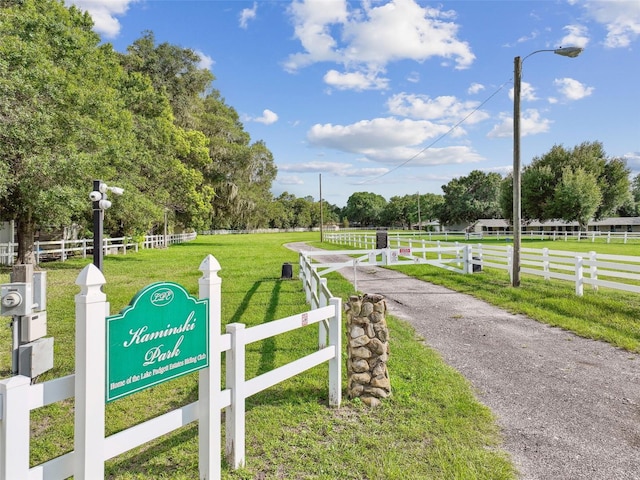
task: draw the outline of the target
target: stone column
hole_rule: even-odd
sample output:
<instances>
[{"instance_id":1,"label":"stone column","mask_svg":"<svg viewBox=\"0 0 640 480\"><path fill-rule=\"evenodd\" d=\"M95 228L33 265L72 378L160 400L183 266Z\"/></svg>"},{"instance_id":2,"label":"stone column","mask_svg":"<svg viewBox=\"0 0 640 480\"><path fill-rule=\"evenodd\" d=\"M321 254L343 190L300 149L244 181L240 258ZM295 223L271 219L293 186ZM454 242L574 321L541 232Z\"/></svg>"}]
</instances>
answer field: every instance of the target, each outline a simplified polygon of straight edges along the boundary
<instances>
[{"instance_id":1,"label":"stone column","mask_svg":"<svg viewBox=\"0 0 640 480\"><path fill-rule=\"evenodd\" d=\"M377 406L381 403L381 399L389 397L391 392L387 363L389 354L389 333L385 316L387 308L383 295L370 295L366 294L362 296L351 296L346 304L347 320L347 349L348 397L352 399L358 397L366 404L370 406Z\"/></svg>"}]
</instances>

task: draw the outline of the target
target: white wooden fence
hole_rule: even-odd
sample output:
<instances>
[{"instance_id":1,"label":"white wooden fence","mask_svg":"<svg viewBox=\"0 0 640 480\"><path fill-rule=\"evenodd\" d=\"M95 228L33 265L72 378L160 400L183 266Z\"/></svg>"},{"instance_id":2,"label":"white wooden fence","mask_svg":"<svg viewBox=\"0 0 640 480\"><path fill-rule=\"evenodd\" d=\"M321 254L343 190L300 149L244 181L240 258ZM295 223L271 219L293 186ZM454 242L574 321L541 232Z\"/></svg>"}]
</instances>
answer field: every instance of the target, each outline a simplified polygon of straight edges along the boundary
<instances>
[{"instance_id":1,"label":"white wooden fence","mask_svg":"<svg viewBox=\"0 0 640 480\"><path fill-rule=\"evenodd\" d=\"M640 241L640 232L570 231L566 232L539 230L526 230L521 233L522 238L526 238L538 240L567 241L571 240L607 243L621 243L626 244L630 241ZM511 231L480 232L450 231L437 232L415 231L388 232L388 237L392 245L397 245L410 239L432 241L439 239L448 241L490 238L500 240L510 240L514 237ZM324 234L324 240L328 242L355 246L370 245L374 249L376 237L374 233L354 230L346 232L329 232Z\"/></svg>"},{"instance_id":2,"label":"white wooden fence","mask_svg":"<svg viewBox=\"0 0 640 480\"><path fill-rule=\"evenodd\" d=\"M210 367L199 371L199 392L197 401L105 438L105 347L107 301L101 287L107 282L101 272L92 263L83 269L76 282L82 291L76 296L76 331L75 374L32 386L28 377L18 376L0 381L0 480L57 480L73 476L77 480L94 480L104 478L104 461L195 421L199 428L199 479L221 479L221 410L225 408L226 428L226 455L233 469L245 464L245 400L256 393L324 362L329 362L329 404L338 407L341 401L341 299L327 297L325 306L303 313L249 328L237 323L227 325L225 334L221 334L221 280L218 275L220 264L209 254L199 266L203 274L199 281L199 298L209 298ZM245 379L245 345L315 323L321 323L328 334L328 342L316 352L251 379ZM30 411L75 396L74 450L30 469L29 459ZM221 389L221 355L225 351L226 388Z\"/></svg>"},{"instance_id":3,"label":"white wooden fence","mask_svg":"<svg viewBox=\"0 0 640 480\"><path fill-rule=\"evenodd\" d=\"M526 248L521 248L521 273L540 276L548 280L552 278L574 282L576 295L583 296L584 286L589 284L594 290L604 287L636 293L640 293L640 257L597 253L593 251L586 253L571 252L559 250ZM377 264L404 264L413 263L428 264L466 274L489 267L508 271L512 276L513 247L495 245L430 242L424 239L401 238L395 237L389 244L395 244L395 248L385 249L392 253L397 252L398 261L382 262ZM341 264L333 264L330 271L359 263L365 264L361 259L384 250L325 252L325 256L334 253L358 254L360 257ZM350 242L351 245L366 248L375 237L365 238L349 235L331 238L333 242ZM428 260L429 256L434 254L438 257ZM317 268L323 268L323 264L317 264ZM313 256L317 252L306 252ZM436 244L434 248L425 247Z\"/></svg>"},{"instance_id":4,"label":"white wooden fence","mask_svg":"<svg viewBox=\"0 0 640 480\"><path fill-rule=\"evenodd\" d=\"M193 240L197 237L197 233L185 233L187 234L155 235L146 235L140 244L129 237L103 238L103 250L105 255L112 254L126 254L128 250L138 251L139 247L146 248L160 248L174 244ZM84 258L93 253L93 239L79 239L75 240L39 241L34 242L34 252L37 262L54 259L64 261L73 256L80 256ZM0 243L0 265L12 265L17 255L17 243Z\"/></svg>"}]
</instances>

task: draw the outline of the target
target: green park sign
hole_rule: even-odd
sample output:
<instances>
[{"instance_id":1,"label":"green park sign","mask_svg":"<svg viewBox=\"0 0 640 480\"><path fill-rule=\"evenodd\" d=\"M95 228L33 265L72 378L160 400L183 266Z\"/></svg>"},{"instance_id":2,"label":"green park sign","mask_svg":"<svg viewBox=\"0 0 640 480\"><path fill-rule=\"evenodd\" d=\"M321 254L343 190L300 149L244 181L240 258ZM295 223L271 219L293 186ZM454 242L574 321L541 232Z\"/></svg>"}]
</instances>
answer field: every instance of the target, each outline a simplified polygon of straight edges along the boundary
<instances>
[{"instance_id":1,"label":"green park sign","mask_svg":"<svg viewBox=\"0 0 640 480\"><path fill-rule=\"evenodd\" d=\"M144 389L209 366L209 311L207 299L199 300L193 297L180 285L168 282L160 282L149 285L136 294L129 305L118 314L106 317L106 401L109 402Z\"/></svg>"}]
</instances>

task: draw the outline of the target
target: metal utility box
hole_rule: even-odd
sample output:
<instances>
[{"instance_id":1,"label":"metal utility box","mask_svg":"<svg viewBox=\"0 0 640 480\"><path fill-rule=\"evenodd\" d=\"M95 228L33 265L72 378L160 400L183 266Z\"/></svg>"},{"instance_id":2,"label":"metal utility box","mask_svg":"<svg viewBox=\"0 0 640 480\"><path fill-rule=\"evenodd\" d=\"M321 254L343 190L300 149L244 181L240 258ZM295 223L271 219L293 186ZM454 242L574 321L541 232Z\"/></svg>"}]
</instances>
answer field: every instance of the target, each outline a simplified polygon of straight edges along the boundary
<instances>
[{"instance_id":1,"label":"metal utility box","mask_svg":"<svg viewBox=\"0 0 640 480\"><path fill-rule=\"evenodd\" d=\"M53 337L48 337L39 339L33 342L23 345L19 347L19 367L18 374L33 378L53 368Z\"/></svg>"},{"instance_id":2,"label":"metal utility box","mask_svg":"<svg viewBox=\"0 0 640 480\"><path fill-rule=\"evenodd\" d=\"M23 316L20 318L20 339L21 343L28 343L43 337L47 335L47 315L45 311Z\"/></svg>"},{"instance_id":3,"label":"metal utility box","mask_svg":"<svg viewBox=\"0 0 640 480\"><path fill-rule=\"evenodd\" d=\"M33 310L32 305L33 300L32 287L31 283L12 283L8 284L4 284L0 286L0 315L7 316L12 316L16 315L21 316L30 314Z\"/></svg>"},{"instance_id":4,"label":"metal utility box","mask_svg":"<svg viewBox=\"0 0 640 480\"><path fill-rule=\"evenodd\" d=\"M388 232L386 231L379 231L377 232L376 233L376 249L383 249L388 248Z\"/></svg>"}]
</instances>

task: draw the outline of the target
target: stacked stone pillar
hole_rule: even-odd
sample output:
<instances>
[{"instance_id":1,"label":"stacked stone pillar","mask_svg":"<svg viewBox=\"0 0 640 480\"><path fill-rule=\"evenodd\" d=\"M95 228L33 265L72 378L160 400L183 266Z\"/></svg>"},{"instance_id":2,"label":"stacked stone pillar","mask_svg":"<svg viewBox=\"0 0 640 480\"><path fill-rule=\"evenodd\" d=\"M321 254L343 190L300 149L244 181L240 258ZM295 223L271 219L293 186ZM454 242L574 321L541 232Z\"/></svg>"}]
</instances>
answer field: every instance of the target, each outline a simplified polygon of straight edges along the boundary
<instances>
[{"instance_id":1,"label":"stacked stone pillar","mask_svg":"<svg viewBox=\"0 0 640 480\"><path fill-rule=\"evenodd\" d=\"M362 296L351 296L346 305L347 317L347 351L348 395L351 399L358 397L366 404L370 406L377 406L381 403L381 399L389 397L391 392L387 363L389 355L389 332L385 317L387 309L385 300L382 295L366 295Z\"/></svg>"}]
</instances>

